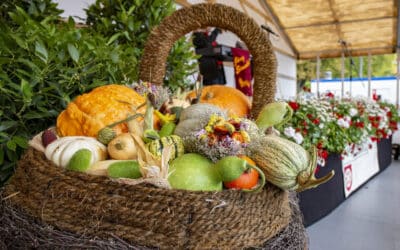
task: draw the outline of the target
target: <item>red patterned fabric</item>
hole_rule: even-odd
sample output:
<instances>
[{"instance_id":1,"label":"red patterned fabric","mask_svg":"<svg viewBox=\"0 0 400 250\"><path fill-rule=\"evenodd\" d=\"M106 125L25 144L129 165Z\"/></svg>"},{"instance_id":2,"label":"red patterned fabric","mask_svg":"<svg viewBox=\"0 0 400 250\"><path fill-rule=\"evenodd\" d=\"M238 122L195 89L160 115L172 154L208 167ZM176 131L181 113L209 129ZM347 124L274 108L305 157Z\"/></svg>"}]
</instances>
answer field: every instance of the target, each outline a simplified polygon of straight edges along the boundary
<instances>
[{"instance_id":1,"label":"red patterned fabric","mask_svg":"<svg viewBox=\"0 0 400 250\"><path fill-rule=\"evenodd\" d=\"M232 51L234 67L235 74L236 88L243 92L244 94L248 96L252 96L253 94L252 83L252 77L251 66L250 55L249 51L239 48L232 48L231 51Z\"/></svg>"}]
</instances>

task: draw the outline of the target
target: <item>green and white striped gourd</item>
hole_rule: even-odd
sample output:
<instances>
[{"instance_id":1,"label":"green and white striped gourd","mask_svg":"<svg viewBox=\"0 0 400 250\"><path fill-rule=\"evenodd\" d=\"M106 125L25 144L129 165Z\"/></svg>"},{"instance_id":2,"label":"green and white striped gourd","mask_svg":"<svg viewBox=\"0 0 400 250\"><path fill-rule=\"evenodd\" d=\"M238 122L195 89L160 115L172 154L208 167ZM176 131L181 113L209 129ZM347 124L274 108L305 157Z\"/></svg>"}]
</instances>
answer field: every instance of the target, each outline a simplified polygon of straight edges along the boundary
<instances>
[{"instance_id":1,"label":"green and white striped gourd","mask_svg":"<svg viewBox=\"0 0 400 250\"><path fill-rule=\"evenodd\" d=\"M333 170L328 174L320 179L316 179L314 172L317 165L317 152L315 148L310 152L306 151L303 147L293 142L281 137L274 135L261 136L257 141L252 141L249 145L247 155L256 162L256 163L263 171L267 180L271 183L279 187L284 190L294 190L300 192L317 186L327 181L332 178L334 174Z\"/></svg>"},{"instance_id":2,"label":"green and white striped gourd","mask_svg":"<svg viewBox=\"0 0 400 250\"><path fill-rule=\"evenodd\" d=\"M154 140L146 144L146 146L150 153L152 153L154 156L161 157L163 149L168 146L172 145L173 146L171 152L170 160L177 158L179 156L184 154L184 145L182 140L180 136L174 135L169 135L171 136L166 136L156 140Z\"/></svg>"}]
</instances>

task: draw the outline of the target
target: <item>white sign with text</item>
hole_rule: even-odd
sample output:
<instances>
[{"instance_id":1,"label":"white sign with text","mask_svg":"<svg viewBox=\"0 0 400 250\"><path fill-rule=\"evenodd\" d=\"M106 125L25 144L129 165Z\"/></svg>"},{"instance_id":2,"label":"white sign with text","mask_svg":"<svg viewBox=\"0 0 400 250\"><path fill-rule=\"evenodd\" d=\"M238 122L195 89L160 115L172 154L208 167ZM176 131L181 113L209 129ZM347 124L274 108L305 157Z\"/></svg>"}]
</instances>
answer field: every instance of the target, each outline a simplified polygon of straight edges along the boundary
<instances>
[{"instance_id":1,"label":"white sign with text","mask_svg":"<svg viewBox=\"0 0 400 250\"><path fill-rule=\"evenodd\" d=\"M350 194L371 178L374 175L379 172L378 154L377 149L377 144L373 143L371 148L366 147L360 152L355 156L352 155L348 156L343 156L342 167L344 182L345 197L347 198Z\"/></svg>"}]
</instances>

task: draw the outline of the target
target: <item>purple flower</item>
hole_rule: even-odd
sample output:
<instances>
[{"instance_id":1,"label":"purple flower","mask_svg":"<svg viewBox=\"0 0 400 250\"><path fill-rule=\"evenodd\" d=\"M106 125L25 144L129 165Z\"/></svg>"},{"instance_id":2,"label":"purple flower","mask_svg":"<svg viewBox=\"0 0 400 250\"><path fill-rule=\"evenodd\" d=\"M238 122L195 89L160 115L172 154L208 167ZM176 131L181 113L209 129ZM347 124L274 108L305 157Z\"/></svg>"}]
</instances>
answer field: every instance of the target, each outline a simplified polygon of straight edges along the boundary
<instances>
[{"instance_id":1,"label":"purple flower","mask_svg":"<svg viewBox=\"0 0 400 250\"><path fill-rule=\"evenodd\" d=\"M206 134L206 130L204 129L202 129L200 130L194 134L197 138L199 138Z\"/></svg>"}]
</instances>

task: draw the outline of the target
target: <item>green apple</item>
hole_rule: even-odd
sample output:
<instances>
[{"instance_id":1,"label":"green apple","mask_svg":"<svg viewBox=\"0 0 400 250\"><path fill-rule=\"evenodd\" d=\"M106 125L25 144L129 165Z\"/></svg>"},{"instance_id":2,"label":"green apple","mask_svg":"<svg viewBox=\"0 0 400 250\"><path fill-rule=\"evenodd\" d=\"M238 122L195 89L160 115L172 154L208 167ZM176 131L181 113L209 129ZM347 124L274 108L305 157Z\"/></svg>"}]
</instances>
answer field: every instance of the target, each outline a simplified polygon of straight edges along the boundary
<instances>
[{"instance_id":1,"label":"green apple","mask_svg":"<svg viewBox=\"0 0 400 250\"><path fill-rule=\"evenodd\" d=\"M177 189L181 189L193 191L217 191L222 190L223 184L220 177L219 173L213 166L212 161L205 157L199 154L193 153L189 153L180 156L172 161L171 162L169 168L169 175L168 180L172 188Z\"/></svg>"}]
</instances>

